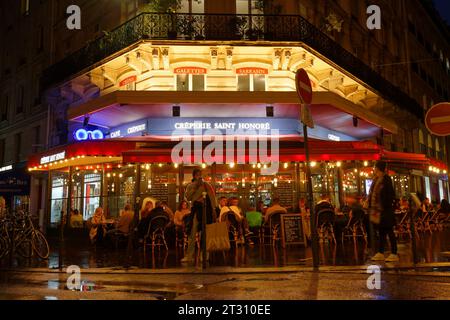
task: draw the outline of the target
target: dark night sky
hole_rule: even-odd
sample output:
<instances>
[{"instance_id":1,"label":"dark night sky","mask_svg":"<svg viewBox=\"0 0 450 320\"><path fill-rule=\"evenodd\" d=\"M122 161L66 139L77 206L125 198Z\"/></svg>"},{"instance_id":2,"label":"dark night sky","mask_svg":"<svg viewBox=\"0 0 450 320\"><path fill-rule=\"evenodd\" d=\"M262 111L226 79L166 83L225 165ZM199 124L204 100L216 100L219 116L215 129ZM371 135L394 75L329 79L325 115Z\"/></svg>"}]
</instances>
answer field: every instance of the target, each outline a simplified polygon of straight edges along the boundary
<instances>
[{"instance_id":1,"label":"dark night sky","mask_svg":"<svg viewBox=\"0 0 450 320\"><path fill-rule=\"evenodd\" d=\"M446 20L447 24L450 25L450 1L448 0L433 0L438 11L444 20Z\"/></svg>"}]
</instances>

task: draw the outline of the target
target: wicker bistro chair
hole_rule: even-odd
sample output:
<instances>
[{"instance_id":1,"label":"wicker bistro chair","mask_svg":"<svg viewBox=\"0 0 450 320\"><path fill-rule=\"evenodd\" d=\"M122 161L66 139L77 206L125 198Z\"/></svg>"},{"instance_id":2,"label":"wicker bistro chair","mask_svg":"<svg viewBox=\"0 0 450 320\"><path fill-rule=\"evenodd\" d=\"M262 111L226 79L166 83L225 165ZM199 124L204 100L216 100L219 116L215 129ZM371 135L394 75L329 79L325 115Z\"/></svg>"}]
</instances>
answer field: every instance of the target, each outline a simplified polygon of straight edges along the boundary
<instances>
[{"instance_id":1,"label":"wicker bistro chair","mask_svg":"<svg viewBox=\"0 0 450 320\"><path fill-rule=\"evenodd\" d=\"M158 216L151 219L148 229L147 233L144 237L144 252L145 252L147 245L151 244L153 251L156 245L160 246L164 245L167 251L168 247L165 237L165 232L168 225L170 221L168 217L164 216Z\"/></svg>"},{"instance_id":2,"label":"wicker bistro chair","mask_svg":"<svg viewBox=\"0 0 450 320\"><path fill-rule=\"evenodd\" d=\"M357 237L363 237L366 243L367 241L367 234L364 225L364 218L365 214L364 210L360 209L362 210L356 210L352 211L352 216L349 220L347 226L344 227L341 237L342 237L342 243L344 243L345 236L346 237L353 237L353 241L355 242Z\"/></svg>"},{"instance_id":3,"label":"wicker bistro chair","mask_svg":"<svg viewBox=\"0 0 450 320\"><path fill-rule=\"evenodd\" d=\"M229 234L230 238L230 241L235 243L236 248L239 243L240 225L239 221L237 219L235 214L231 212L223 214L222 214L220 218L220 222L226 222L227 224Z\"/></svg>"},{"instance_id":4,"label":"wicker bistro chair","mask_svg":"<svg viewBox=\"0 0 450 320\"><path fill-rule=\"evenodd\" d=\"M398 239L401 235L408 234L411 238L411 232L410 223L409 212L408 210L404 210L399 213L396 213L396 224L395 229L394 231Z\"/></svg>"},{"instance_id":5,"label":"wicker bistro chair","mask_svg":"<svg viewBox=\"0 0 450 320\"><path fill-rule=\"evenodd\" d=\"M335 244L336 244L336 240L334 232L335 212L329 208L323 208L325 209L320 209L317 213L316 224L319 235L319 239L322 241L327 240L329 240L330 236Z\"/></svg>"},{"instance_id":6,"label":"wicker bistro chair","mask_svg":"<svg viewBox=\"0 0 450 320\"><path fill-rule=\"evenodd\" d=\"M269 217L269 221L266 221L262 227L261 228L261 233L262 241L260 241L264 244L267 244L265 240L269 237L269 244L276 245L277 241L281 239L281 215L287 213L283 211L274 211Z\"/></svg>"}]
</instances>

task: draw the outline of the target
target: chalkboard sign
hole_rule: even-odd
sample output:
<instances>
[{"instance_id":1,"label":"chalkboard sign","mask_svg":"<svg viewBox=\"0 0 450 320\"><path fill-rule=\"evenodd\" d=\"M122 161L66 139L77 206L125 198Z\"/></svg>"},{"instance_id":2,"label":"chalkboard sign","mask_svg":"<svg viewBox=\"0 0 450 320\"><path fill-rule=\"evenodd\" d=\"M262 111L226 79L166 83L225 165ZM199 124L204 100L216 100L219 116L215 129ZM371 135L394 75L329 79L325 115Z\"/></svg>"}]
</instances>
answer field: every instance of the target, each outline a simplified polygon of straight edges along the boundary
<instances>
[{"instance_id":1,"label":"chalkboard sign","mask_svg":"<svg viewBox=\"0 0 450 320\"><path fill-rule=\"evenodd\" d=\"M304 231L302 217L300 214L281 214L281 236L283 249L287 245L299 244L303 244L307 247L306 237Z\"/></svg>"}]
</instances>

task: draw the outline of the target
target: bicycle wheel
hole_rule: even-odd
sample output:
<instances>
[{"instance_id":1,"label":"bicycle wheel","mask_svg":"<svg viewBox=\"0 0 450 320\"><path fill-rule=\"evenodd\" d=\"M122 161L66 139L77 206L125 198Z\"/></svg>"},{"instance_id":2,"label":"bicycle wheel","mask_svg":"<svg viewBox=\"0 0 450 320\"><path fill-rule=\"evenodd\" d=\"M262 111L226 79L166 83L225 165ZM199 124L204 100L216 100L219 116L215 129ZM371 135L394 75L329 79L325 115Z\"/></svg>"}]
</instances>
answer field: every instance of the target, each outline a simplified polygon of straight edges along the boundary
<instances>
[{"instance_id":1,"label":"bicycle wheel","mask_svg":"<svg viewBox=\"0 0 450 320\"><path fill-rule=\"evenodd\" d=\"M33 253L31 240L27 239L23 239L25 240L19 241L18 245L16 245L15 250L15 252L19 255L24 258L31 258L32 254Z\"/></svg>"},{"instance_id":2,"label":"bicycle wheel","mask_svg":"<svg viewBox=\"0 0 450 320\"><path fill-rule=\"evenodd\" d=\"M49 256L49 246L47 241L45 237L40 230L35 230L33 233L32 242L32 246L35 253L42 259L47 259Z\"/></svg>"}]
</instances>

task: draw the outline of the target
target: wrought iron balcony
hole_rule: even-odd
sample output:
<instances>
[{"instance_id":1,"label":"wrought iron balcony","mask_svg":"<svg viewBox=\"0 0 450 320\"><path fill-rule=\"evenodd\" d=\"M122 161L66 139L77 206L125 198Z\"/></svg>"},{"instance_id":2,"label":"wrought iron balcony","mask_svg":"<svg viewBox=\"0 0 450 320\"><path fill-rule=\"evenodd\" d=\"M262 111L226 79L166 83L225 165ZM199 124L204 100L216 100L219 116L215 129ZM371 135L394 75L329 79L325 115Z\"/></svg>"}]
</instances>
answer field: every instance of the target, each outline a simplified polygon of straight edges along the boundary
<instances>
[{"instance_id":1,"label":"wrought iron balcony","mask_svg":"<svg viewBox=\"0 0 450 320\"><path fill-rule=\"evenodd\" d=\"M158 13L142 13L118 27L104 36L92 42L44 71L42 79L42 88L48 88L92 66L106 58L140 41L147 40L200 40L223 41L296 41L304 43L363 81L376 90L387 99L423 119L423 110L417 102L388 81L317 28L299 15L241 15L219 14L180 14Z\"/></svg>"}]
</instances>

